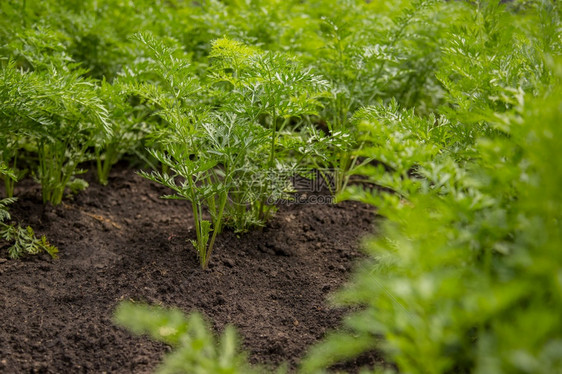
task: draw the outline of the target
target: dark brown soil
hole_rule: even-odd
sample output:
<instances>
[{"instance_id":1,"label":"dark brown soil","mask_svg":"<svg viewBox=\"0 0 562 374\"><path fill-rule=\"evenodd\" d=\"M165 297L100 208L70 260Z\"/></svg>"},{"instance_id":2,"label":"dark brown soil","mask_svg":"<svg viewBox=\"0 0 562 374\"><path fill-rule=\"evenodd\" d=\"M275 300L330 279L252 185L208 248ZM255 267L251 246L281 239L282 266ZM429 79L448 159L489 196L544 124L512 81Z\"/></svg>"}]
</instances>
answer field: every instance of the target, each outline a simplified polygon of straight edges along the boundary
<instances>
[{"instance_id":1,"label":"dark brown soil","mask_svg":"<svg viewBox=\"0 0 562 374\"><path fill-rule=\"evenodd\" d=\"M112 314L119 300L132 300L177 307L185 311L200 310L219 332L229 323L237 327L252 362L271 365L286 362L294 369L309 347L340 324L344 311L329 306L327 296L345 282L356 258L360 256L357 248L361 236L371 231L374 216L369 208L356 203L334 205L306 204L283 206L269 225L261 230L239 235L227 231L221 235L209 269L203 272L199 267L195 252L186 240L194 236L192 216L186 202L158 199L165 191L121 166L112 176L108 187L97 186L89 173L90 188L58 207L42 207L39 188L30 181L23 181L16 191L20 199L10 210L16 220L32 227L60 249L60 259L52 260L45 254L20 260L7 259L6 243L0 242L0 373L68 373L93 372L140 373L152 371L169 348L143 337L136 337L112 324ZM353 370L359 363L348 363L345 368Z\"/></svg>"}]
</instances>

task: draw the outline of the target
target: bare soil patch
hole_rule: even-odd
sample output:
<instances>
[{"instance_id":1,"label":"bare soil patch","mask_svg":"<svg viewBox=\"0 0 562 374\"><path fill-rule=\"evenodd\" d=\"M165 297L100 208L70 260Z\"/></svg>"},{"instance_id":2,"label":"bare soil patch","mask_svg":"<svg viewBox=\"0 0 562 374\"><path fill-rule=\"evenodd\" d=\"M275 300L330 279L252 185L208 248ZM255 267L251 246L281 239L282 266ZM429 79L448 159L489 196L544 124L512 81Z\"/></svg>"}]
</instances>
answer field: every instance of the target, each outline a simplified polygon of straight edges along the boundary
<instances>
[{"instance_id":1,"label":"bare soil patch","mask_svg":"<svg viewBox=\"0 0 562 374\"><path fill-rule=\"evenodd\" d=\"M159 199L165 190L136 175L133 170L120 166L111 176L109 186L103 187L94 182L91 172L86 175L91 187L58 207L43 206L40 200L40 189L31 181L23 181L16 191L19 201L10 209L15 219L32 227L60 249L60 258L53 261L45 254L16 261L7 259L6 243L0 241L0 373L35 373L90 372L135 373L150 372L169 348L143 337L135 337L114 325L110 319L118 301L129 299L180 308L186 312L197 310L204 313L218 332L230 323L237 327L252 362L270 365L287 362L293 369L309 346L340 325L344 310L329 306L327 296L345 282L356 259L361 256L358 248L361 236L372 231L374 216L372 209L357 203L345 203L336 205L304 204L281 207L275 218L263 229L240 235L227 231L221 235L209 269L205 272L199 268L195 252L187 240L195 236L188 203ZM360 363L351 361L344 368L353 369ZM361 358L362 362L378 359L373 356Z\"/></svg>"}]
</instances>

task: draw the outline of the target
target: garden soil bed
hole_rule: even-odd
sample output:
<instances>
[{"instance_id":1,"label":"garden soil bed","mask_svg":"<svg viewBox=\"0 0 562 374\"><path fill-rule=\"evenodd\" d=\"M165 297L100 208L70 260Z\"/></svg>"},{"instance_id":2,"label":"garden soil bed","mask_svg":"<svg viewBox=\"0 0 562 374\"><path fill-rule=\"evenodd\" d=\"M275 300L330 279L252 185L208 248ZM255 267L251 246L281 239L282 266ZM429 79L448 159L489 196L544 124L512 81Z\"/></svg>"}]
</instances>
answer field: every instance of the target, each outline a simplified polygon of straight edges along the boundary
<instances>
[{"instance_id":1,"label":"garden soil bed","mask_svg":"<svg viewBox=\"0 0 562 374\"><path fill-rule=\"evenodd\" d=\"M0 241L0 373L76 373L85 372L138 373L151 372L170 348L143 337L135 337L112 323L112 313L120 300L131 300L181 308L185 312L196 310L203 312L218 333L228 324L236 325L252 363L273 365L286 361L293 370L309 347L341 323L345 310L329 306L328 296L346 281L360 253L358 249L361 237L373 230L374 215L372 209L357 203L327 204L298 204L282 207L270 224L260 230L240 235L227 231L222 234L208 270L200 270L194 250L186 240L194 236L192 217L187 202L158 199L166 190L136 175L133 171L121 165L112 174L109 187L101 187L93 181L91 172L86 175L90 188L55 208L41 205L39 188L30 180L21 182L16 192L20 200L11 207L12 216L21 223L30 225L60 249L60 259L53 260L45 254L20 260L8 260L6 243ZM374 353L342 367L352 371L362 364L378 360Z\"/></svg>"}]
</instances>

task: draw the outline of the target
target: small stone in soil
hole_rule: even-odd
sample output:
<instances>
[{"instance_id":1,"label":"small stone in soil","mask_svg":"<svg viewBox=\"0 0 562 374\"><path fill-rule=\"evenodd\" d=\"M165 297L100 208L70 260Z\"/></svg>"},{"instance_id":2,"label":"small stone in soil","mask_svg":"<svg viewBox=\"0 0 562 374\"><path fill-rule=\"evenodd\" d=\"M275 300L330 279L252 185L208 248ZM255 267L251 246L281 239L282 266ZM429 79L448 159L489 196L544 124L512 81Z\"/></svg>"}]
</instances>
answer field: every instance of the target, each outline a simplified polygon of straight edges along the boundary
<instances>
[{"instance_id":1,"label":"small stone in soil","mask_svg":"<svg viewBox=\"0 0 562 374\"><path fill-rule=\"evenodd\" d=\"M225 259L223 262L224 265L231 268L235 267L236 264L234 260L232 259Z\"/></svg>"}]
</instances>

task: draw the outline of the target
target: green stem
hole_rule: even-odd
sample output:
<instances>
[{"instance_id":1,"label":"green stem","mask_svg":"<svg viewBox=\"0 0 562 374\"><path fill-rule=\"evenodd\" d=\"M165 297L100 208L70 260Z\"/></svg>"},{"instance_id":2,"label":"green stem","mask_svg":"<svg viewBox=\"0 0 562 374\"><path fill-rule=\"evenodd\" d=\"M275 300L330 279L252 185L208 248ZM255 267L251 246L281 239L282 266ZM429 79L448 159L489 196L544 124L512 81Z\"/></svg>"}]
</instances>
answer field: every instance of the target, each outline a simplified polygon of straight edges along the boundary
<instances>
[{"instance_id":1,"label":"green stem","mask_svg":"<svg viewBox=\"0 0 562 374\"><path fill-rule=\"evenodd\" d=\"M270 155L268 163L268 168L269 168L273 167L273 163L275 158L275 150L277 134L276 122L277 118L277 111L275 106L273 107L272 116L272 127L271 140L271 144Z\"/></svg>"},{"instance_id":2,"label":"green stem","mask_svg":"<svg viewBox=\"0 0 562 374\"><path fill-rule=\"evenodd\" d=\"M221 198L221 202L217 219L214 223L214 228L213 233L206 255L205 260L203 264L203 269L206 269L208 265L214 246L215 240L217 236L220 232L222 228L221 226L222 222L222 218L226 203L227 199L227 195L225 192Z\"/></svg>"},{"instance_id":3,"label":"green stem","mask_svg":"<svg viewBox=\"0 0 562 374\"><path fill-rule=\"evenodd\" d=\"M103 169L101 157L101 153L98 148L95 152L96 156L96 163L98 179L101 184L103 184L102 179Z\"/></svg>"},{"instance_id":4,"label":"green stem","mask_svg":"<svg viewBox=\"0 0 562 374\"><path fill-rule=\"evenodd\" d=\"M191 198L192 210L194 218L195 229L196 233L196 249L201 259L201 251L202 253L201 244L201 236L200 227L201 229L199 210L195 198L195 191L193 181L191 178L188 178L188 181L191 194Z\"/></svg>"},{"instance_id":5,"label":"green stem","mask_svg":"<svg viewBox=\"0 0 562 374\"><path fill-rule=\"evenodd\" d=\"M98 177L99 182L103 185L108 185L108 178L112 167L115 163L116 156L118 153L115 145L109 144L106 150L104 160L102 160L102 156L100 151L96 149L96 158Z\"/></svg>"},{"instance_id":6,"label":"green stem","mask_svg":"<svg viewBox=\"0 0 562 374\"><path fill-rule=\"evenodd\" d=\"M5 185L6 197L10 198L13 197L15 186L16 180L13 179L9 176L5 176L5 181L4 179ZM12 170L13 170L15 175L17 168L17 152L14 153Z\"/></svg>"},{"instance_id":7,"label":"green stem","mask_svg":"<svg viewBox=\"0 0 562 374\"><path fill-rule=\"evenodd\" d=\"M44 204L49 201L49 188L46 186L47 182L46 175L47 175L46 164L47 155L46 154L47 150L43 141L41 141L38 146L39 170L40 168L40 179L42 190L42 199Z\"/></svg>"}]
</instances>

